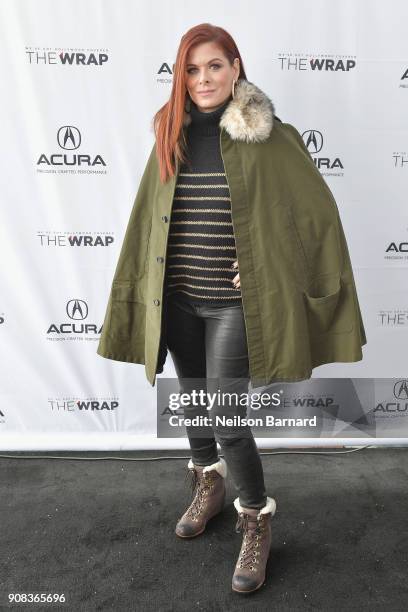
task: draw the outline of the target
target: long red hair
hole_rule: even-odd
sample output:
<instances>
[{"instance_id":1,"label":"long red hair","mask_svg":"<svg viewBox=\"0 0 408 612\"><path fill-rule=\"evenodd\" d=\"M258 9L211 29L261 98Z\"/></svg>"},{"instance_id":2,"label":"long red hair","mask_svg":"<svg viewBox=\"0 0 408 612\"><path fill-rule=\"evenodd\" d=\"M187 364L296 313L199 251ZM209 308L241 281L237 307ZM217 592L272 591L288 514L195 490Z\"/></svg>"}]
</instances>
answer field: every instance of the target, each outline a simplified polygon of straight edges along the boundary
<instances>
[{"instance_id":1,"label":"long red hair","mask_svg":"<svg viewBox=\"0 0 408 612\"><path fill-rule=\"evenodd\" d=\"M153 123L156 141L156 154L160 172L160 179L163 184L175 174L177 158L181 164L186 161L186 143L184 138L183 123L186 100L189 96L186 85L186 64L189 51L195 45L207 42L214 42L222 49L224 54L232 66L234 59L238 56L240 63L240 71L238 78L246 79L246 76L241 56L233 39L229 33L222 28L208 23L204 23L193 27L182 36L173 68L173 81L171 94L169 99L154 116Z\"/></svg>"}]
</instances>

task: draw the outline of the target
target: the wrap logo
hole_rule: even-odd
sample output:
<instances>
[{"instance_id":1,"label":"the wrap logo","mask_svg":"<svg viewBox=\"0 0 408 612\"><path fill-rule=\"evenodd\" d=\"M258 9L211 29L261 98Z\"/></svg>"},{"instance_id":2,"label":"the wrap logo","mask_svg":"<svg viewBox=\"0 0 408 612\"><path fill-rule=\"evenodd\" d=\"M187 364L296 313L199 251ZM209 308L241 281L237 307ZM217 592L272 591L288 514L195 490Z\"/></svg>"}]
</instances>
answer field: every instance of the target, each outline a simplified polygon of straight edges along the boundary
<instances>
[{"instance_id":1,"label":"the wrap logo","mask_svg":"<svg viewBox=\"0 0 408 612\"><path fill-rule=\"evenodd\" d=\"M109 61L108 49L72 49L66 50L56 47L52 49L48 47L41 48L26 46L25 49L26 57L30 65L47 65L70 66L102 66Z\"/></svg>"},{"instance_id":2,"label":"the wrap logo","mask_svg":"<svg viewBox=\"0 0 408 612\"><path fill-rule=\"evenodd\" d=\"M119 400L117 397L105 398L99 398L95 397L79 399L80 398L70 397L54 398L48 397L48 403L52 411L64 413L69 412L80 412L87 413L85 412L115 411L119 406Z\"/></svg>"},{"instance_id":3,"label":"the wrap logo","mask_svg":"<svg viewBox=\"0 0 408 612\"><path fill-rule=\"evenodd\" d=\"M110 233L90 232L76 233L65 231L67 232L60 232L49 230L37 232L37 236L42 247L56 248L75 247L109 247L114 241L114 236L112 232Z\"/></svg>"},{"instance_id":4,"label":"the wrap logo","mask_svg":"<svg viewBox=\"0 0 408 612\"><path fill-rule=\"evenodd\" d=\"M401 308L399 309L395 308L393 309L381 309L378 314L380 325L383 327L399 327L408 326L408 308Z\"/></svg>"},{"instance_id":5,"label":"the wrap logo","mask_svg":"<svg viewBox=\"0 0 408 612\"><path fill-rule=\"evenodd\" d=\"M312 57L306 53L299 52L280 53L278 57L278 62L282 71L304 71L311 70L317 72L344 73L348 73L356 67L356 55L343 55L317 54Z\"/></svg>"}]
</instances>

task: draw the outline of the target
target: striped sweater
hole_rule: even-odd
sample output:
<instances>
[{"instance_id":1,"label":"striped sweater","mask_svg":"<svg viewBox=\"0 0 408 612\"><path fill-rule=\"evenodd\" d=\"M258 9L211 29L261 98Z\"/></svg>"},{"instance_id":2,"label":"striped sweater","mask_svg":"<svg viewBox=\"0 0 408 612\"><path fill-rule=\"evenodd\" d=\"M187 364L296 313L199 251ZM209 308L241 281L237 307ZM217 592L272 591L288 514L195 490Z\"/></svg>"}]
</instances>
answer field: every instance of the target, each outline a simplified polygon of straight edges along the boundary
<instances>
[{"instance_id":1,"label":"striped sweater","mask_svg":"<svg viewBox=\"0 0 408 612\"><path fill-rule=\"evenodd\" d=\"M177 294L185 300L196 303L217 305L218 306L239 304L241 300L241 289L234 287L232 280L239 271L231 268L231 264L237 260L235 241L231 213L230 193L220 150L220 137L219 120L231 98L215 111L207 113L199 111L195 104L191 102L191 122L187 130L187 162L181 165L176 185L169 230L166 264L166 295Z\"/></svg>"}]
</instances>

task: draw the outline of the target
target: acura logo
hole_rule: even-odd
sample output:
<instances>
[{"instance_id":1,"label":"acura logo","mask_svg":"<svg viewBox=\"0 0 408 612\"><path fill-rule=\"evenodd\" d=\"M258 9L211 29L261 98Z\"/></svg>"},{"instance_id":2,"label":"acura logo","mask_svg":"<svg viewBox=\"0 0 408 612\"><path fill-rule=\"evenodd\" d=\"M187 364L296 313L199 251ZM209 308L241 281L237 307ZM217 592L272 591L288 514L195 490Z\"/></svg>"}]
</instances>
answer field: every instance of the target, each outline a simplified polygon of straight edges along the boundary
<instances>
[{"instance_id":1,"label":"acura logo","mask_svg":"<svg viewBox=\"0 0 408 612\"><path fill-rule=\"evenodd\" d=\"M72 126L62 126L58 131L57 136L57 140L60 147L67 150L74 150L80 147L81 141L81 135L79 131L76 127Z\"/></svg>"},{"instance_id":2,"label":"acura logo","mask_svg":"<svg viewBox=\"0 0 408 612\"><path fill-rule=\"evenodd\" d=\"M309 152L312 154L318 153L322 149L323 145L323 137L321 132L317 130L307 130L301 135Z\"/></svg>"},{"instance_id":3,"label":"acura logo","mask_svg":"<svg viewBox=\"0 0 408 612\"><path fill-rule=\"evenodd\" d=\"M401 380L396 383L395 384L393 389L394 395L397 399L407 399L408 397L408 389L407 380Z\"/></svg>"},{"instance_id":4,"label":"acura logo","mask_svg":"<svg viewBox=\"0 0 408 612\"><path fill-rule=\"evenodd\" d=\"M71 125L66 125L59 128L57 132L57 141L59 146L63 151L47 153L41 153L37 162L37 172L48 172L48 168L52 166L63 168L57 168L57 172L65 173L68 167L70 173L80 173L82 170L81 165L85 170L89 170L91 166L102 166L106 167L106 163L100 154L92 155L86 152L81 153L76 151L82 144L82 138L79 129ZM102 174L107 174L104 169L96 170ZM46 167L47 169L43 171L42 166Z\"/></svg>"},{"instance_id":5,"label":"acura logo","mask_svg":"<svg viewBox=\"0 0 408 612\"><path fill-rule=\"evenodd\" d=\"M88 307L85 301L77 299L73 299L68 302L66 308L67 315L71 319L77 320L81 320L85 319L88 315Z\"/></svg>"}]
</instances>

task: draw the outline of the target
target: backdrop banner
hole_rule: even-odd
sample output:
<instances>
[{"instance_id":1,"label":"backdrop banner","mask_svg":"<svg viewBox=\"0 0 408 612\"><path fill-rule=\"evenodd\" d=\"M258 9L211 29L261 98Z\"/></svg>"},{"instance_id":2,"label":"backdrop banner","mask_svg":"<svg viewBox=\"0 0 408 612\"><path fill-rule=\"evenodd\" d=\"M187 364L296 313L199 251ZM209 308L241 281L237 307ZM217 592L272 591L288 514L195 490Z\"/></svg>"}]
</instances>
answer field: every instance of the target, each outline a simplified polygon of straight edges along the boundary
<instances>
[{"instance_id":1,"label":"backdrop banner","mask_svg":"<svg viewBox=\"0 0 408 612\"><path fill-rule=\"evenodd\" d=\"M246 0L227 1L209 2L207 7L191 4L188 11L174 11L174 4L154 0L107 2L0 0L1 114L2 118L0 247L1 253L0 330L0 446L2 450L188 448L187 440L162 424L162 401L169 388L175 388L176 374L170 354L154 389L145 378L144 366L107 360L96 353L113 276L136 192L154 140L152 118L170 96L177 48L182 35L192 26L207 21L230 31L240 49L248 79L259 87L273 100L278 118L296 127L336 199L347 239L367 339L361 362L327 364L315 369L312 380L272 386L274 392L282 388L288 410L274 408L273 415L319 416L317 427L253 430L261 447L301 444L373 443L408 439L406 348L408 329L408 228L406 212L408 185L408 61L406 50L407 4L401 0L391 2L342 0L313 4L291 0L280 4L255 0L249 12Z\"/></svg>"}]
</instances>

